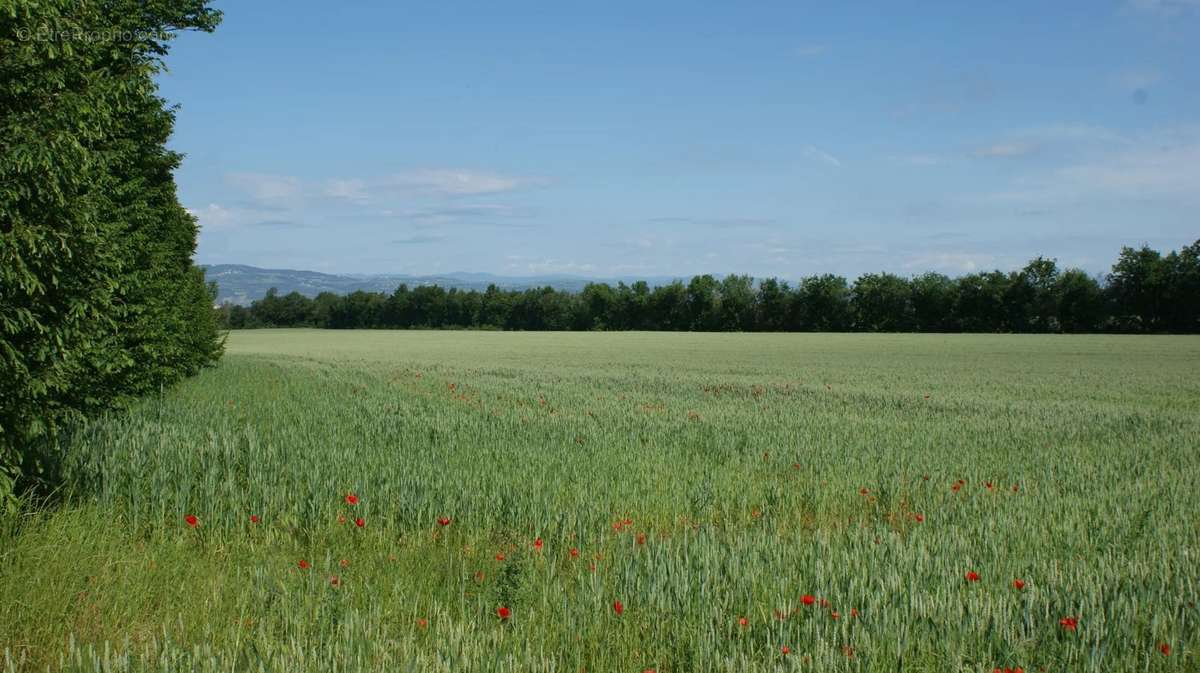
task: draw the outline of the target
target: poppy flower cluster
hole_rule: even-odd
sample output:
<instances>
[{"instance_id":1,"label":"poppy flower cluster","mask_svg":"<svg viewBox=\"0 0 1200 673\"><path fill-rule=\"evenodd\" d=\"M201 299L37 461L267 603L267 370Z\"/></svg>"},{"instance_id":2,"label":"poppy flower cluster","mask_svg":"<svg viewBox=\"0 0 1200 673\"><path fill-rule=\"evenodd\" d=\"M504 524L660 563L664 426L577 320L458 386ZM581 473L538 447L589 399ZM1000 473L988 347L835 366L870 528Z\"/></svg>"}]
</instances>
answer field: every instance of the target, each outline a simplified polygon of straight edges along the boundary
<instances>
[{"instance_id":1,"label":"poppy flower cluster","mask_svg":"<svg viewBox=\"0 0 1200 673\"><path fill-rule=\"evenodd\" d=\"M198 526L198 518L194 515L189 514L184 517L185 522L188 526L194 528Z\"/></svg>"},{"instance_id":2,"label":"poppy flower cluster","mask_svg":"<svg viewBox=\"0 0 1200 673\"><path fill-rule=\"evenodd\" d=\"M1072 616L1068 616L1059 620L1060 626L1065 630L1073 632L1077 631L1078 619Z\"/></svg>"},{"instance_id":3,"label":"poppy flower cluster","mask_svg":"<svg viewBox=\"0 0 1200 673\"><path fill-rule=\"evenodd\" d=\"M976 582L980 581L980 576L977 572L973 571L968 571L965 575L965 579L969 582Z\"/></svg>"},{"instance_id":4,"label":"poppy flower cluster","mask_svg":"<svg viewBox=\"0 0 1200 673\"><path fill-rule=\"evenodd\" d=\"M511 611L508 607L504 606L499 606L496 611L497 616L502 620L508 620L511 616Z\"/></svg>"}]
</instances>

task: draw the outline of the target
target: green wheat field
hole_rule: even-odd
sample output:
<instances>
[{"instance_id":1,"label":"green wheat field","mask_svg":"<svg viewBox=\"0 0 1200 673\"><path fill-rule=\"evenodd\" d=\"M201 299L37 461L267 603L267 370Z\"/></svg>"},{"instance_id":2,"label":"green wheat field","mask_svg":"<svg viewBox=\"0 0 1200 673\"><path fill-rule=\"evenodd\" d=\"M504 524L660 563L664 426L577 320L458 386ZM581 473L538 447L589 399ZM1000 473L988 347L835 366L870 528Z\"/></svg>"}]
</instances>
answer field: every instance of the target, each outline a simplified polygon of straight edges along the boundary
<instances>
[{"instance_id":1,"label":"green wheat field","mask_svg":"<svg viewBox=\"0 0 1200 673\"><path fill-rule=\"evenodd\" d=\"M0 669L8 671L659 671L1200 671L1200 341L1199 337L429 332L261 330L232 333L221 365L125 412L92 422L66 436L61 469L70 489L0 533Z\"/></svg>"}]
</instances>

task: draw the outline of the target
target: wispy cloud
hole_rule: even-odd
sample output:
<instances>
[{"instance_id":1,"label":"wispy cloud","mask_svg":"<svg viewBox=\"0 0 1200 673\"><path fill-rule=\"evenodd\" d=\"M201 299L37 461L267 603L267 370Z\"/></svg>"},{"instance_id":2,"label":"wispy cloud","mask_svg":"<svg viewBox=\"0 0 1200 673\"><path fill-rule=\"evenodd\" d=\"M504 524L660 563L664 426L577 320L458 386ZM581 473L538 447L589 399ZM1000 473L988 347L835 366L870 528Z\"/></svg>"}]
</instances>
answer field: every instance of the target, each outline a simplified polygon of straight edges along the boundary
<instances>
[{"instance_id":1,"label":"wispy cloud","mask_svg":"<svg viewBox=\"0 0 1200 673\"><path fill-rule=\"evenodd\" d=\"M421 169L394 174L379 181L379 186L405 190L413 190L445 195L472 195L487 194L510 191L542 182L540 180L464 169Z\"/></svg>"},{"instance_id":2,"label":"wispy cloud","mask_svg":"<svg viewBox=\"0 0 1200 673\"><path fill-rule=\"evenodd\" d=\"M231 173L226 175L226 183L250 196L255 201L276 206L293 204L299 201L303 193L303 187L301 182L298 178L290 176L255 173Z\"/></svg>"},{"instance_id":3,"label":"wispy cloud","mask_svg":"<svg viewBox=\"0 0 1200 673\"><path fill-rule=\"evenodd\" d=\"M828 153L814 146L807 146L803 152L806 157L820 161L836 168L841 168L843 164L839 159Z\"/></svg>"},{"instance_id":4,"label":"wispy cloud","mask_svg":"<svg viewBox=\"0 0 1200 673\"><path fill-rule=\"evenodd\" d=\"M1032 143L1024 142L1013 142L1011 143L1001 143L992 145L975 150L972 155L979 158L1007 158L1018 157L1026 155L1033 151L1035 147Z\"/></svg>"}]
</instances>

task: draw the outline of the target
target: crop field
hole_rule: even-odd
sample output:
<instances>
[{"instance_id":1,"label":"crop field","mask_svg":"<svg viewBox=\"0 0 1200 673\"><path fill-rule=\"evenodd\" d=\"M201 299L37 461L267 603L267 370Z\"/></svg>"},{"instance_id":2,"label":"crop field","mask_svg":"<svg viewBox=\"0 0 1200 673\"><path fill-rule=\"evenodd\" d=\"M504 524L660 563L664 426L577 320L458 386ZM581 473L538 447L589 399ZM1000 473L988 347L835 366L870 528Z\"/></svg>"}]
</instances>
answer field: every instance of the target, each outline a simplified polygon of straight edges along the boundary
<instances>
[{"instance_id":1,"label":"crop field","mask_svg":"<svg viewBox=\"0 0 1200 673\"><path fill-rule=\"evenodd\" d=\"M221 365L128 411L80 426L66 438L61 469L69 489L0 533L0 671L501 671L679 673L698 671L1200 671L1200 342L1198 337L444 332L263 330L232 333Z\"/></svg>"}]
</instances>

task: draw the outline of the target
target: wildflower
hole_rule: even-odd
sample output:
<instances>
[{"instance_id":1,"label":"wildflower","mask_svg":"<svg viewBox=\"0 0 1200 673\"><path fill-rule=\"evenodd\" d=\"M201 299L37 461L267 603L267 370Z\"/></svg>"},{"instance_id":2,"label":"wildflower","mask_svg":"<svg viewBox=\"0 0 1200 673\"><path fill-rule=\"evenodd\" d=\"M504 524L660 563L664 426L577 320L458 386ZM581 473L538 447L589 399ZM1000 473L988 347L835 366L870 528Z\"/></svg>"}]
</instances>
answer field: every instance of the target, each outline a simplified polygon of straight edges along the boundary
<instances>
[{"instance_id":1,"label":"wildflower","mask_svg":"<svg viewBox=\"0 0 1200 673\"><path fill-rule=\"evenodd\" d=\"M352 506L358 504L359 500L358 496L353 493L348 493L344 499L346 503Z\"/></svg>"},{"instance_id":2,"label":"wildflower","mask_svg":"<svg viewBox=\"0 0 1200 673\"><path fill-rule=\"evenodd\" d=\"M340 559L339 564L342 568L344 568L348 567L350 563L348 559Z\"/></svg>"},{"instance_id":3,"label":"wildflower","mask_svg":"<svg viewBox=\"0 0 1200 673\"><path fill-rule=\"evenodd\" d=\"M925 518L922 514L918 513L914 514L914 520L919 523L923 522Z\"/></svg>"},{"instance_id":4,"label":"wildflower","mask_svg":"<svg viewBox=\"0 0 1200 673\"><path fill-rule=\"evenodd\" d=\"M615 600L612 606L614 613L618 616L622 615L624 608L622 602L619 600Z\"/></svg>"},{"instance_id":5,"label":"wildflower","mask_svg":"<svg viewBox=\"0 0 1200 673\"><path fill-rule=\"evenodd\" d=\"M850 612L851 617L854 618L858 618L859 616L859 612L856 608L852 608Z\"/></svg>"},{"instance_id":6,"label":"wildflower","mask_svg":"<svg viewBox=\"0 0 1200 673\"><path fill-rule=\"evenodd\" d=\"M800 470L801 468L801 464L799 463L793 463L791 467L795 470Z\"/></svg>"},{"instance_id":7,"label":"wildflower","mask_svg":"<svg viewBox=\"0 0 1200 673\"><path fill-rule=\"evenodd\" d=\"M637 535L636 541L638 545L644 545L646 540L646 536L643 532Z\"/></svg>"},{"instance_id":8,"label":"wildflower","mask_svg":"<svg viewBox=\"0 0 1200 673\"><path fill-rule=\"evenodd\" d=\"M859 492L861 496L862 495L865 496L869 494L869 489L865 488L867 487L862 487Z\"/></svg>"},{"instance_id":9,"label":"wildflower","mask_svg":"<svg viewBox=\"0 0 1200 673\"><path fill-rule=\"evenodd\" d=\"M838 611L832 611L830 615L832 620L836 621L840 620L840 615Z\"/></svg>"},{"instance_id":10,"label":"wildflower","mask_svg":"<svg viewBox=\"0 0 1200 673\"><path fill-rule=\"evenodd\" d=\"M742 627L747 627L749 622L747 618L745 616L741 616L738 620L738 624Z\"/></svg>"},{"instance_id":11,"label":"wildflower","mask_svg":"<svg viewBox=\"0 0 1200 673\"><path fill-rule=\"evenodd\" d=\"M539 537L534 540L534 549L540 552L543 548L543 540Z\"/></svg>"},{"instance_id":12,"label":"wildflower","mask_svg":"<svg viewBox=\"0 0 1200 673\"><path fill-rule=\"evenodd\" d=\"M447 526L451 523L451 519L447 517L442 517L437 520L439 525L443 527Z\"/></svg>"},{"instance_id":13,"label":"wildflower","mask_svg":"<svg viewBox=\"0 0 1200 673\"><path fill-rule=\"evenodd\" d=\"M968 571L965 576L966 580L969 582L977 582L981 579L978 573L974 571Z\"/></svg>"},{"instance_id":14,"label":"wildflower","mask_svg":"<svg viewBox=\"0 0 1200 673\"><path fill-rule=\"evenodd\" d=\"M502 553L497 553L494 558L498 561L504 561L506 558L504 554Z\"/></svg>"},{"instance_id":15,"label":"wildflower","mask_svg":"<svg viewBox=\"0 0 1200 673\"><path fill-rule=\"evenodd\" d=\"M1018 578L1014 579L1012 585L1014 589L1018 590L1022 590L1026 583L1022 579Z\"/></svg>"},{"instance_id":16,"label":"wildflower","mask_svg":"<svg viewBox=\"0 0 1200 673\"><path fill-rule=\"evenodd\" d=\"M988 481L984 483L986 484L985 485L988 490L993 490L994 486L992 482Z\"/></svg>"},{"instance_id":17,"label":"wildflower","mask_svg":"<svg viewBox=\"0 0 1200 673\"><path fill-rule=\"evenodd\" d=\"M1171 651L1170 645L1164 642L1160 644L1158 648L1163 656L1169 656Z\"/></svg>"},{"instance_id":18,"label":"wildflower","mask_svg":"<svg viewBox=\"0 0 1200 673\"><path fill-rule=\"evenodd\" d=\"M340 580L338 576L335 575L330 577L330 585L336 587L340 585Z\"/></svg>"},{"instance_id":19,"label":"wildflower","mask_svg":"<svg viewBox=\"0 0 1200 673\"><path fill-rule=\"evenodd\" d=\"M250 515L249 519L252 524L256 524L260 522L260 519L258 515Z\"/></svg>"},{"instance_id":20,"label":"wildflower","mask_svg":"<svg viewBox=\"0 0 1200 673\"><path fill-rule=\"evenodd\" d=\"M791 653L791 648L785 645L781 648L781 652L783 655L787 655Z\"/></svg>"},{"instance_id":21,"label":"wildflower","mask_svg":"<svg viewBox=\"0 0 1200 673\"><path fill-rule=\"evenodd\" d=\"M422 628L426 628L428 625L428 620L425 618L418 618L417 623L418 627Z\"/></svg>"},{"instance_id":22,"label":"wildflower","mask_svg":"<svg viewBox=\"0 0 1200 673\"><path fill-rule=\"evenodd\" d=\"M355 519L355 525L360 528L364 527L365 525L365 521L362 517Z\"/></svg>"},{"instance_id":23,"label":"wildflower","mask_svg":"<svg viewBox=\"0 0 1200 673\"><path fill-rule=\"evenodd\" d=\"M300 569L308 569L311 567L309 562L305 559L301 559L298 565Z\"/></svg>"},{"instance_id":24,"label":"wildflower","mask_svg":"<svg viewBox=\"0 0 1200 673\"><path fill-rule=\"evenodd\" d=\"M815 597L809 594L806 594L801 597L801 601L804 605L809 606L813 605L815 602Z\"/></svg>"},{"instance_id":25,"label":"wildflower","mask_svg":"<svg viewBox=\"0 0 1200 673\"><path fill-rule=\"evenodd\" d=\"M188 526L194 528L198 526L198 520L196 516L190 514L185 516L185 521Z\"/></svg>"},{"instance_id":26,"label":"wildflower","mask_svg":"<svg viewBox=\"0 0 1200 673\"><path fill-rule=\"evenodd\" d=\"M498 617L502 620L506 620L510 618L511 614L511 611L508 607L502 606L497 608L496 613Z\"/></svg>"},{"instance_id":27,"label":"wildflower","mask_svg":"<svg viewBox=\"0 0 1200 673\"><path fill-rule=\"evenodd\" d=\"M1019 491L1019 486L1018 484L1014 484L1012 487L1012 491L1015 493Z\"/></svg>"},{"instance_id":28,"label":"wildflower","mask_svg":"<svg viewBox=\"0 0 1200 673\"><path fill-rule=\"evenodd\" d=\"M578 558L580 553L578 549L576 548L571 548L569 553L571 558Z\"/></svg>"},{"instance_id":29,"label":"wildflower","mask_svg":"<svg viewBox=\"0 0 1200 673\"><path fill-rule=\"evenodd\" d=\"M1073 632L1077 630L1078 621L1076 617L1068 616L1059 620L1060 625L1066 630Z\"/></svg>"}]
</instances>

